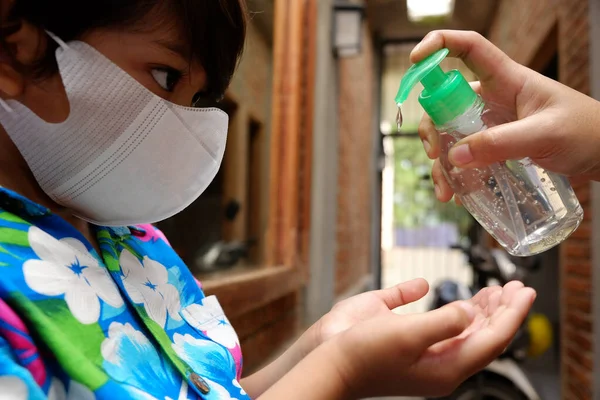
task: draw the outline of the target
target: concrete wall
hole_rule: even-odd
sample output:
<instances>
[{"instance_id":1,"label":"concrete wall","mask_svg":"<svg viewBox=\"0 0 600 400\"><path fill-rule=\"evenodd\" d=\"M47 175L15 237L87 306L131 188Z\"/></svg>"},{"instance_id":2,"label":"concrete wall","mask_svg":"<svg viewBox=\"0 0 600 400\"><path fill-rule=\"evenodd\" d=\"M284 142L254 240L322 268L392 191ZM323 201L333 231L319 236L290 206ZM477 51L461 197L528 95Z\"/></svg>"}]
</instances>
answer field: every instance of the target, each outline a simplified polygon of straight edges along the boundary
<instances>
[{"instance_id":1,"label":"concrete wall","mask_svg":"<svg viewBox=\"0 0 600 400\"><path fill-rule=\"evenodd\" d=\"M337 101L338 87L338 78L337 63L332 54L331 40L332 0L319 0L317 12L317 40L315 74L312 176L311 197L309 280L306 291L305 308L306 323L310 324L316 321L331 308L334 302L334 283L336 243L335 231L337 216L336 197L338 192L337 183L338 159L338 136L336 135L338 123L338 105Z\"/></svg>"}]
</instances>

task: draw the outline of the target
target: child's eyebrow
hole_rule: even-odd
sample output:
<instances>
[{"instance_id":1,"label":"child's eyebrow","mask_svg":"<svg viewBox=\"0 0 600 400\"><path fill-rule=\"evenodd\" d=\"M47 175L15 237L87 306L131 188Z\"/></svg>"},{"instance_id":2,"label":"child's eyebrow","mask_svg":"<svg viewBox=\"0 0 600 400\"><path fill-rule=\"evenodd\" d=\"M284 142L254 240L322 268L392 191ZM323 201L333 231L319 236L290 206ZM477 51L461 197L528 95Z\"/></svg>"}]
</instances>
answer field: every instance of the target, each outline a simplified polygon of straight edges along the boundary
<instances>
[{"instance_id":1,"label":"child's eyebrow","mask_svg":"<svg viewBox=\"0 0 600 400\"><path fill-rule=\"evenodd\" d=\"M166 49L180 57L185 60L189 60L190 56L190 51L189 47L184 45L180 42L166 39L158 39L153 41L154 43Z\"/></svg>"}]
</instances>

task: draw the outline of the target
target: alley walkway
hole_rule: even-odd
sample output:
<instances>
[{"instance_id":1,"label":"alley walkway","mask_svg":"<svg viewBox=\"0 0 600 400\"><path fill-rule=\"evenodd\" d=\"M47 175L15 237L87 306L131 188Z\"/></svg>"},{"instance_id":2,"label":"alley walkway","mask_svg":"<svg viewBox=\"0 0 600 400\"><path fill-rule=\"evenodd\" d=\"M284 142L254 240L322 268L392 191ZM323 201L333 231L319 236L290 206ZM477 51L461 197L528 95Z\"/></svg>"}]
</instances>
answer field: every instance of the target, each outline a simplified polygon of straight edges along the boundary
<instances>
[{"instance_id":1,"label":"alley walkway","mask_svg":"<svg viewBox=\"0 0 600 400\"><path fill-rule=\"evenodd\" d=\"M472 274L464 256L460 251L446 248L422 247L397 247L384 252L383 257L382 286L389 287L401 282L421 277L428 281L431 288L430 292L424 299L396 310L397 313L413 313L426 311L430 303L433 289L442 279L450 279L469 284L471 283Z\"/></svg>"},{"instance_id":2,"label":"alley walkway","mask_svg":"<svg viewBox=\"0 0 600 400\"><path fill-rule=\"evenodd\" d=\"M384 252L383 257L382 286L389 287L401 282L421 277L428 281L432 289L441 279L454 279L468 284L471 280L472 275L464 257L460 251L444 248L420 247L397 247ZM431 292L422 300L395 310L398 314L422 312L427 310L431 301ZM419 398L387 397L376 400L422 400Z\"/></svg>"}]
</instances>

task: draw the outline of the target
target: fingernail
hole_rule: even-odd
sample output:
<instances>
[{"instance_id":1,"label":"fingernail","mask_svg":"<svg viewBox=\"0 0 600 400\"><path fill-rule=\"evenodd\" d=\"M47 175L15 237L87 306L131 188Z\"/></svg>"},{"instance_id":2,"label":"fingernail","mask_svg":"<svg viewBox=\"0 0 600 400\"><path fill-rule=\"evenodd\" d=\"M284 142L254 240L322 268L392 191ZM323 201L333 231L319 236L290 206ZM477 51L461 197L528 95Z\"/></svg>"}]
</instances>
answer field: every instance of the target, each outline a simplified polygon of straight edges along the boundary
<instances>
[{"instance_id":1,"label":"fingernail","mask_svg":"<svg viewBox=\"0 0 600 400\"><path fill-rule=\"evenodd\" d=\"M441 191L440 187L436 184L434 184L434 188L435 194L438 199L441 197Z\"/></svg>"},{"instance_id":2,"label":"fingernail","mask_svg":"<svg viewBox=\"0 0 600 400\"><path fill-rule=\"evenodd\" d=\"M467 143L462 145L456 146L452 148L449 153L449 158L451 163L457 166L465 165L473 161L474 158L470 150L470 147Z\"/></svg>"},{"instance_id":3,"label":"fingernail","mask_svg":"<svg viewBox=\"0 0 600 400\"><path fill-rule=\"evenodd\" d=\"M467 314L470 320L473 320L475 317L475 311L473 307L469 302L464 302L464 301L459 303L460 307L464 309Z\"/></svg>"},{"instance_id":4,"label":"fingernail","mask_svg":"<svg viewBox=\"0 0 600 400\"><path fill-rule=\"evenodd\" d=\"M537 292L533 289L530 290L533 292L531 296L531 303L533 304L535 301L537 297Z\"/></svg>"},{"instance_id":5,"label":"fingernail","mask_svg":"<svg viewBox=\"0 0 600 400\"><path fill-rule=\"evenodd\" d=\"M418 51L418 50L421 46L421 43L423 42L420 42L413 48L412 53L414 53Z\"/></svg>"},{"instance_id":6,"label":"fingernail","mask_svg":"<svg viewBox=\"0 0 600 400\"><path fill-rule=\"evenodd\" d=\"M424 148L426 153L429 154L430 150L431 150L431 146L429 142L425 139L423 139L422 142Z\"/></svg>"}]
</instances>

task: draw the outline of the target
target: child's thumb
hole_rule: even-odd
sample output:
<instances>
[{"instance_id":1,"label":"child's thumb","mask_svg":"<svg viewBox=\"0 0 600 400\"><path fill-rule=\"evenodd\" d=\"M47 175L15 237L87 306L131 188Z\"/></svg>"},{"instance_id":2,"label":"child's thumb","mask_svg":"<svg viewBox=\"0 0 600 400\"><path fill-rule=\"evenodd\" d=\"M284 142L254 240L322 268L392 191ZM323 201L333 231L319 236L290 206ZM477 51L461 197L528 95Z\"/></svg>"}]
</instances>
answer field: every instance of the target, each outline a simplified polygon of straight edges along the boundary
<instances>
[{"instance_id":1,"label":"child's thumb","mask_svg":"<svg viewBox=\"0 0 600 400\"><path fill-rule=\"evenodd\" d=\"M456 166L470 168L486 166L493 163L508 160L515 160L527 157L534 158L546 158L561 146L552 142L552 137L556 139L557 135L549 135L552 128L541 113L521 120L501 125L473 134L462 140L452 147L449 153L450 162Z\"/></svg>"}]
</instances>

